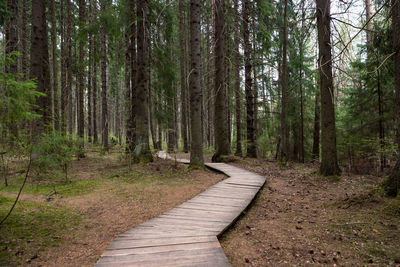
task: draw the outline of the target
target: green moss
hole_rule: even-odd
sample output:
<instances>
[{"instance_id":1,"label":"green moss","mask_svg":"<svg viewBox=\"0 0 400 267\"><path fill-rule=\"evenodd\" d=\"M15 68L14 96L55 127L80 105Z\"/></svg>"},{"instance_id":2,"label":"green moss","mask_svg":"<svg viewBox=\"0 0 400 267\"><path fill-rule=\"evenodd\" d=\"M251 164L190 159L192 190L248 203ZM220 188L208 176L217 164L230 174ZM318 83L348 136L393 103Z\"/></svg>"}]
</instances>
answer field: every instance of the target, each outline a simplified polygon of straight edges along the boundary
<instances>
[{"instance_id":1,"label":"green moss","mask_svg":"<svg viewBox=\"0 0 400 267\"><path fill-rule=\"evenodd\" d=\"M28 194L41 195L47 195L55 191L60 194L64 196L73 196L86 194L91 192L100 185L100 181L96 180L80 180L78 181L65 182L54 184L36 184L29 183L25 185L23 192ZM5 192L16 193L19 191L22 181L23 180L18 180L8 186L0 185L0 192Z\"/></svg>"},{"instance_id":2,"label":"green moss","mask_svg":"<svg viewBox=\"0 0 400 267\"><path fill-rule=\"evenodd\" d=\"M19 201L13 212L0 228L0 266L12 266L22 264L26 264L26 261L37 255L45 248L59 245L62 241L62 235L70 231L80 223L81 219L80 215L71 209L55 207L48 203L39 203L27 201ZM0 195L0 218L3 218L8 212L15 199L5 197Z\"/></svg>"}]
</instances>

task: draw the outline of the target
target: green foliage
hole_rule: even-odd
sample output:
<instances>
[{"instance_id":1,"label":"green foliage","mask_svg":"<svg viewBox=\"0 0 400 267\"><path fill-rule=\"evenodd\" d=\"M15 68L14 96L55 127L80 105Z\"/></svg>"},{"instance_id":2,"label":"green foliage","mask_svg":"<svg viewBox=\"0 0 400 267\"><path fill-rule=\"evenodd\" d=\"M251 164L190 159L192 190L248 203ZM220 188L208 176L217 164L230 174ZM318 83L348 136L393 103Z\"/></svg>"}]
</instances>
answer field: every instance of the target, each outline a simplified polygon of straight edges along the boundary
<instances>
[{"instance_id":1,"label":"green foliage","mask_svg":"<svg viewBox=\"0 0 400 267\"><path fill-rule=\"evenodd\" d=\"M79 153L79 148L79 141L73 141L70 137L62 135L56 132L53 133L48 133L41 136L40 140L33 144L32 153L32 159L33 157L32 166L37 172L40 176L47 174L51 171L57 169L61 169L64 173L67 181L67 173L70 161L72 160L73 155Z\"/></svg>"},{"instance_id":2,"label":"green foliage","mask_svg":"<svg viewBox=\"0 0 400 267\"><path fill-rule=\"evenodd\" d=\"M22 121L28 121L37 118L38 116L34 111L35 105L34 105L36 98L43 96L44 94L36 91L36 84L31 80L23 80L22 74L17 74L7 73L3 71L0 71L0 129L4 129L7 125ZM15 62L20 54L17 52L13 52L4 57L0 57L0 70L3 70Z\"/></svg>"}]
</instances>

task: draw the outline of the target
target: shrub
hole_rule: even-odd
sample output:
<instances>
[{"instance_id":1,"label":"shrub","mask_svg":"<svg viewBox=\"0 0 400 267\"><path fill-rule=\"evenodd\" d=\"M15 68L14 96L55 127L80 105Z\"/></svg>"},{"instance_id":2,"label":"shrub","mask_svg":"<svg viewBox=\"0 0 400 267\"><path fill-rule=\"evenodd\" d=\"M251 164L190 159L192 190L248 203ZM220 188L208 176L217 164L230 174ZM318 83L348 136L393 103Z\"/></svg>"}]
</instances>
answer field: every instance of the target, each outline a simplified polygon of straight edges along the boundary
<instances>
[{"instance_id":1,"label":"shrub","mask_svg":"<svg viewBox=\"0 0 400 267\"><path fill-rule=\"evenodd\" d=\"M51 171L55 170L60 169L64 172L66 181L68 181L68 169L70 162L75 154L79 153L79 142L74 140L68 136L64 136L58 133L48 133L42 135L39 141L34 143L32 149L32 166L35 171L41 176L43 174L47 174Z\"/></svg>"}]
</instances>

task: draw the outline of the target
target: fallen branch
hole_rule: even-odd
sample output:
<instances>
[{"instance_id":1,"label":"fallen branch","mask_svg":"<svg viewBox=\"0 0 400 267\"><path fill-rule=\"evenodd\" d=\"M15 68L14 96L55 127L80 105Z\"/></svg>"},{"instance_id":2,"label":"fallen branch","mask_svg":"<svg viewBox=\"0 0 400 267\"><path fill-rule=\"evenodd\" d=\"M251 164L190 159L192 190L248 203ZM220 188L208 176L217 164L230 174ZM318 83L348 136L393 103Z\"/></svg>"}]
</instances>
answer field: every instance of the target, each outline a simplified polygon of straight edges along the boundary
<instances>
[{"instance_id":1,"label":"fallen branch","mask_svg":"<svg viewBox=\"0 0 400 267\"><path fill-rule=\"evenodd\" d=\"M11 214L17 203L19 199L23 189L25 185L30 171L32 160L32 151L31 151L29 159L29 162L25 177L22 185L14 202L7 215L1 220L0 225L1 226Z\"/></svg>"}]
</instances>

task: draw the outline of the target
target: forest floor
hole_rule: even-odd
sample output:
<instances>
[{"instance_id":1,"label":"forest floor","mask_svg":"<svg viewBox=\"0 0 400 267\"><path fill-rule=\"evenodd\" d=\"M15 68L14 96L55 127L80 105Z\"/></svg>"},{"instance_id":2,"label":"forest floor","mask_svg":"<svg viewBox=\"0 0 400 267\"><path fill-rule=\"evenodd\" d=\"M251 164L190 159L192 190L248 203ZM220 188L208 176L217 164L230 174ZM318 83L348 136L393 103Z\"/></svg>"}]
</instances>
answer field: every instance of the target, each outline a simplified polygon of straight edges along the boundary
<instances>
[{"instance_id":1,"label":"forest floor","mask_svg":"<svg viewBox=\"0 0 400 267\"><path fill-rule=\"evenodd\" d=\"M236 161L230 164L261 174L267 178L267 182L251 206L244 214L221 238L223 248L233 266L313 266L317 265L356 266L368 265L375 266L400 266L400 199L387 199L380 196L378 186L383 178L374 176L344 174L339 177L323 178L316 173L317 165L289 163L285 166L276 162L258 159L246 159L234 157ZM183 164L157 159L151 164L129 165L119 151L104 156L92 151L79 161L73 160L69 175L70 182L59 181L55 187L49 183L30 180L15 211L0 229L0 266L92 266L106 247L117 235L146 221L196 195L226 177L207 170L190 170ZM22 166L16 166L8 187L0 186L0 217L2 218L12 204L23 177ZM189 154L176 154L177 158L188 158ZM211 154L204 157L209 161Z\"/></svg>"},{"instance_id":2,"label":"forest floor","mask_svg":"<svg viewBox=\"0 0 400 267\"><path fill-rule=\"evenodd\" d=\"M87 153L87 157L72 163L69 172L69 182L63 181L62 175L45 179L40 182L35 178L29 180L23 192L22 197L12 214L0 228L0 266L93 266L107 245L120 234L164 212L193 197L226 177L208 170L190 170L184 165L167 160L155 159L154 163L130 165L123 159L122 152L115 152L104 156L92 151ZM9 187L0 186L0 218L3 218L11 206L23 179L24 164L15 164L11 170L14 174L9 179Z\"/></svg>"},{"instance_id":3,"label":"forest floor","mask_svg":"<svg viewBox=\"0 0 400 267\"><path fill-rule=\"evenodd\" d=\"M285 166L273 161L257 159L244 159L235 157L236 162L230 164L261 174L267 178L267 182L251 206L239 220L222 237L220 241L225 252L233 266L386 266L400 266L400 198L394 199L387 199L380 196L378 186L384 178L374 176L349 174L345 173L338 177L323 178L316 173L318 166L314 164L307 164L289 163ZM189 157L184 154L177 154L178 158ZM210 155L206 155L206 160L210 160Z\"/></svg>"}]
</instances>

